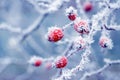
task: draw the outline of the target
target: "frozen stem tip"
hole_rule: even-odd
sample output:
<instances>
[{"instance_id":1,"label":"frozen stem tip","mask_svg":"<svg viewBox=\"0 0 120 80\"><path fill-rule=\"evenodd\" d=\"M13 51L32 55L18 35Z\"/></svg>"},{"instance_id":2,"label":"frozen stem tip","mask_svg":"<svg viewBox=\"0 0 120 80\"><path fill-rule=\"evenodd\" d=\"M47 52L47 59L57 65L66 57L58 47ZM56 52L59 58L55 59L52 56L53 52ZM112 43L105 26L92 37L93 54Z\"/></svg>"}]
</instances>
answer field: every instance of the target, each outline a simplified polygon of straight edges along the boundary
<instances>
[{"instance_id":1,"label":"frozen stem tip","mask_svg":"<svg viewBox=\"0 0 120 80\"><path fill-rule=\"evenodd\" d=\"M70 7L66 9L66 16L70 19L68 20L74 21L76 19L77 15L77 10L75 9L71 6Z\"/></svg>"},{"instance_id":2,"label":"frozen stem tip","mask_svg":"<svg viewBox=\"0 0 120 80\"><path fill-rule=\"evenodd\" d=\"M32 56L28 62L30 64L36 67L37 67L41 66L42 62L42 58L35 56L33 56L33 58Z\"/></svg>"},{"instance_id":3,"label":"frozen stem tip","mask_svg":"<svg viewBox=\"0 0 120 80\"><path fill-rule=\"evenodd\" d=\"M48 40L48 41L52 42L56 42L62 39L64 35L63 30L61 28L57 27L52 27L48 29L48 32L46 36Z\"/></svg>"}]
</instances>

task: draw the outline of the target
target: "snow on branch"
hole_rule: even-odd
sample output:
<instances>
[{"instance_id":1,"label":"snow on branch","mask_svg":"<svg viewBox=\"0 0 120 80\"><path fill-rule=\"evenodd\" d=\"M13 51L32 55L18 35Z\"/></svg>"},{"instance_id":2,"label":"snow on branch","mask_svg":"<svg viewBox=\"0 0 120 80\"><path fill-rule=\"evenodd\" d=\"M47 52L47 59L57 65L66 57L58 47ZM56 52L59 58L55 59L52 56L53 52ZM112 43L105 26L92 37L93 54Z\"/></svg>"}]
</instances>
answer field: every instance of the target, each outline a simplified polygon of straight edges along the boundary
<instances>
[{"instance_id":1,"label":"snow on branch","mask_svg":"<svg viewBox=\"0 0 120 80\"><path fill-rule=\"evenodd\" d=\"M52 80L68 80L75 75L76 75L77 72L84 71L85 67L85 65L89 63L90 61L89 57L92 53L91 48L92 43L96 40L94 40L94 34L95 36L98 31L101 31L101 36L99 40L99 44L101 48L110 49L114 48L113 47L113 44L111 39L110 38L110 31L115 31L120 30L120 26L112 23L114 23L114 20L111 20L111 25L108 25L107 22L109 20L108 18L113 11L117 9L120 9L120 2L119 0L115 3L110 3L110 0L106 0L100 1L96 0L95 3L99 2L100 7L99 5L100 10L95 14L92 15L91 18L88 17L86 13L92 10L94 6L93 6L91 2L87 2L85 3L80 0L76 0L75 2L77 9L76 9L71 6L65 10L67 15L66 15L71 22L62 27L62 28L57 26L53 26L48 29L48 33L46 34L46 38L49 42L56 43L61 43L63 42L58 42L64 37L65 33L65 30L70 27L73 26L74 30L79 34L76 38L74 35L74 38L70 40L71 39L64 39L64 42L69 42L69 44L65 51L60 53L62 53L63 54L56 57L44 58L37 56L32 56L28 61L24 62L27 63L36 67L38 67L42 65L42 63L45 63L46 67L50 69L55 68L60 70L58 76L53 78ZM39 13L43 15L41 16L39 16L27 29L23 29L23 30L19 27L13 27L10 25L6 23L1 23L0 26L0 30L3 30L8 31L13 33L18 34L19 39L18 42L22 42L30 35L35 31L39 29L41 25L48 15L52 12L54 12L62 8L63 6L63 4L68 2L71 0L27 0L28 2L32 4ZM88 73L86 72L82 78L79 80L84 80L86 77L91 76L95 74L98 74L102 72L112 65L116 64L116 63L120 64L120 60L117 60L113 61L108 59L104 59L105 63L105 65L101 68L95 71ZM77 65L71 69L65 69L65 68L68 63L68 58L79 51L82 50L84 51L81 56L81 58L78 64L79 65ZM16 39L13 39L13 38L9 40L10 45L16 45L17 43ZM13 62L11 61L6 64ZM100 8L104 6L104 10L103 8ZM79 13L81 14L79 17ZM92 1L93 3L95 2L93 1ZM87 1L89 0L85 0Z\"/></svg>"},{"instance_id":2,"label":"snow on branch","mask_svg":"<svg viewBox=\"0 0 120 80\"><path fill-rule=\"evenodd\" d=\"M0 26L0 30L4 30L14 33L20 34L22 31L20 27L13 27L6 23L1 23Z\"/></svg>"},{"instance_id":3,"label":"snow on branch","mask_svg":"<svg viewBox=\"0 0 120 80\"><path fill-rule=\"evenodd\" d=\"M69 0L51 0L45 1L47 0L43 1L45 0L41 1L43 0L26 0L29 2L33 5L34 5L34 6L38 12L43 13L50 13L56 11L62 6L63 6L64 3L69 2Z\"/></svg>"},{"instance_id":4,"label":"snow on branch","mask_svg":"<svg viewBox=\"0 0 120 80\"><path fill-rule=\"evenodd\" d=\"M63 69L62 73L61 73L60 77L55 78L52 80L66 80L71 79L71 77L76 75L77 72L85 70L84 69L86 64L89 63L89 58L88 58L91 53L89 49L86 49L84 53L82 55L82 59L81 59L79 64L74 68L70 69Z\"/></svg>"},{"instance_id":5,"label":"snow on branch","mask_svg":"<svg viewBox=\"0 0 120 80\"><path fill-rule=\"evenodd\" d=\"M120 60L114 60L104 59L104 61L106 64L101 68L95 71L84 74L84 76L79 80L85 80L86 77L89 77L93 75L97 75L98 73L98 76L100 72L101 73L107 69L112 65L116 64L120 64Z\"/></svg>"},{"instance_id":6,"label":"snow on branch","mask_svg":"<svg viewBox=\"0 0 120 80\"><path fill-rule=\"evenodd\" d=\"M17 34L18 34L18 38L19 36L20 38L19 42L23 41L32 33L37 30L38 30L42 23L45 19L47 17L48 13L44 14L42 17L40 16L26 29L23 30L19 27L13 27L9 24L5 23L1 23L0 26L0 30L3 30Z\"/></svg>"}]
</instances>

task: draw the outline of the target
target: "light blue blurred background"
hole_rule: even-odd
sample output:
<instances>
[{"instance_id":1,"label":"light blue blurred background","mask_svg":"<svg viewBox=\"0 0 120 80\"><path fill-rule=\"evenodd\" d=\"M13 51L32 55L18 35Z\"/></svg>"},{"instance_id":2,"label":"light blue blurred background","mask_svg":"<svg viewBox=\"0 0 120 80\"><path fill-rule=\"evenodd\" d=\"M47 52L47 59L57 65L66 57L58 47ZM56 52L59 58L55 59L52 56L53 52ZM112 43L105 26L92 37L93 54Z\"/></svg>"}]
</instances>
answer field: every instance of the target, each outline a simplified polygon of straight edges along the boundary
<instances>
[{"instance_id":1,"label":"light blue blurred background","mask_svg":"<svg viewBox=\"0 0 120 80\"><path fill-rule=\"evenodd\" d=\"M76 6L75 2L71 0L70 2L66 4L61 8L57 11L48 15L43 22L38 30L34 31L30 36L28 36L26 40L20 44L19 43L16 47L9 45L12 43L8 43L13 39L17 39L18 35L4 30L0 30L0 80L50 80L51 77L54 76L57 70L55 69L48 71L44 68L44 66L37 68L33 67L26 62L30 59L30 57L34 55L39 56L44 58L48 58L52 56L55 57L62 54L65 50L65 48L69 45L65 44L60 44L60 45L53 43L48 42L44 37L47 32L49 26L50 27L56 25L61 27L70 22L66 16L65 15L65 9L70 6L72 6L76 7ZM39 16L42 16L42 14L38 13L34 7L34 6L30 4L27 0L0 0L0 23L4 22L9 24L13 27L20 27L24 29L28 28ZM104 58L108 58L112 60L115 60L120 59L120 31L112 31L111 34L111 38L113 41L114 46L112 50L102 50L98 44L99 38L101 35L99 31L94 37L95 41L95 42L92 46L91 64L87 70L90 71L95 70L101 67L105 64L103 61ZM120 77L120 65L115 65L109 70L100 75L99 76L88 80L118 80ZM69 62L67 68L71 69L71 68L76 66L79 62L80 61L82 52L81 51L74 55L70 58L69 57ZM79 35L73 30L73 26L71 28L66 30L65 33L65 37L69 39L73 39L74 37L73 36ZM114 14L116 17L115 22L120 25L120 9L116 10L112 13L111 18ZM91 16L97 12L98 11L99 11L97 4L94 4L94 10L89 13L85 15ZM83 74L81 74L81 72L77 74L77 77L73 77L73 79L71 80L78 80ZM108 76L111 75L111 77Z\"/></svg>"}]
</instances>

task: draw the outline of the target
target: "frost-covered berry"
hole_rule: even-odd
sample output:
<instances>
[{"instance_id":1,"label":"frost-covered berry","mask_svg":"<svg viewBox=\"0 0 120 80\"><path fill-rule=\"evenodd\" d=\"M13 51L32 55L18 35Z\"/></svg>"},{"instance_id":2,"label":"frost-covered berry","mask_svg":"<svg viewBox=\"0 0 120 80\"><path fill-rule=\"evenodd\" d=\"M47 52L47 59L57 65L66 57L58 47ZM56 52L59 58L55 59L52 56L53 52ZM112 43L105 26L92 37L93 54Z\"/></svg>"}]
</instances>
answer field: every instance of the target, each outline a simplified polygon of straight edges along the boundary
<instances>
[{"instance_id":1,"label":"frost-covered berry","mask_svg":"<svg viewBox=\"0 0 120 80\"><path fill-rule=\"evenodd\" d=\"M42 62L42 59L40 57L35 56L31 57L31 59L29 61L29 63L36 67L37 67L41 66Z\"/></svg>"},{"instance_id":2,"label":"frost-covered berry","mask_svg":"<svg viewBox=\"0 0 120 80\"><path fill-rule=\"evenodd\" d=\"M83 6L84 10L84 11L88 12L92 10L93 6L91 2L85 2Z\"/></svg>"},{"instance_id":3,"label":"frost-covered berry","mask_svg":"<svg viewBox=\"0 0 120 80\"><path fill-rule=\"evenodd\" d=\"M113 45L111 39L105 36L102 36L99 41L100 46L104 48L112 49Z\"/></svg>"},{"instance_id":4,"label":"frost-covered berry","mask_svg":"<svg viewBox=\"0 0 120 80\"><path fill-rule=\"evenodd\" d=\"M56 42L62 39L64 35L63 30L60 28L56 27L52 27L48 29L48 32L47 37L48 41L52 42Z\"/></svg>"},{"instance_id":5,"label":"frost-covered berry","mask_svg":"<svg viewBox=\"0 0 120 80\"><path fill-rule=\"evenodd\" d=\"M68 61L66 57L65 56L61 56L60 58L59 56L55 63L56 68L63 68L67 65Z\"/></svg>"},{"instance_id":6,"label":"frost-covered berry","mask_svg":"<svg viewBox=\"0 0 120 80\"><path fill-rule=\"evenodd\" d=\"M88 34L89 32L89 30L87 22L84 20L76 19L74 23L74 29L78 32L82 34Z\"/></svg>"},{"instance_id":7,"label":"frost-covered berry","mask_svg":"<svg viewBox=\"0 0 120 80\"><path fill-rule=\"evenodd\" d=\"M74 21L76 19L77 15L77 10L72 7L70 7L66 9L66 15L68 16L69 20Z\"/></svg>"},{"instance_id":8,"label":"frost-covered berry","mask_svg":"<svg viewBox=\"0 0 120 80\"><path fill-rule=\"evenodd\" d=\"M76 18L76 14L69 14L68 17L71 21L74 21Z\"/></svg>"},{"instance_id":9,"label":"frost-covered berry","mask_svg":"<svg viewBox=\"0 0 120 80\"><path fill-rule=\"evenodd\" d=\"M36 60L34 64L36 67L40 66L42 63L42 61L40 60Z\"/></svg>"},{"instance_id":10,"label":"frost-covered berry","mask_svg":"<svg viewBox=\"0 0 120 80\"><path fill-rule=\"evenodd\" d=\"M74 43L73 48L75 50L79 50L84 49L86 45L86 41L84 40L85 39L80 36L75 39L73 45Z\"/></svg>"}]
</instances>

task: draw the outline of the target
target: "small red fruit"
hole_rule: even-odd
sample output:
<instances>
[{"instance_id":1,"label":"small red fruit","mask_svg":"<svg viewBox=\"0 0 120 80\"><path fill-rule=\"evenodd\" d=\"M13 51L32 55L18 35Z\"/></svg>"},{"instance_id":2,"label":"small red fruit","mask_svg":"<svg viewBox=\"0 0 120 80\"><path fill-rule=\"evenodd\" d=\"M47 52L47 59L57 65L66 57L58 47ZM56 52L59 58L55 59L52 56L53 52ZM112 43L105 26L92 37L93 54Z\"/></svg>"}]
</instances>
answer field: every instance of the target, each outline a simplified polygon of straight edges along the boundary
<instances>
[{"instance_id":1,"label":"small red fruit","mask_svg":"<svg viewBox=\"0 0 120 80\"><path fill-rule=\"evenodd\" d=\"M77 19L74 23L74 29L79 33L84 34L88 34L89 32L89 30L87 22L83 20Z\"/></svg>"},{"instance_id":2,"label":"small red fruit","mask_svg":"<svg viewBox=\"0 0 120 80\"><path fill-rule=\"evenodd\" d=\"M48 34L48 41L52 42L56 42L62 39L64 35L63 30L61 28L55 27L53 27L49 29Z\"/></svg>"},{"instance_id":3,"label":"small red fruit","mask_svg":"<svg viewBox=\"0 0 120 80\"><path fill-rule=\"evenodd\" d=\"M68 16L69 20L74 21L76 19L77 15L77 10L75 9L71 6L70 7L66 9L66 15Z\"/></svg>"},{"instance_id":4,"label":"small red fruit","mask_svg":"<svg viewBox=\"0 0 120 80\"><path fill-rule=\"evenodd\" d=\"M67 65L68 61L66 57L65 56L61 56L63 57L57 58L59 59L55 62L56 68L63 68Z\"/></svg>"},{"instance_id":5,"label":"small red fruit","mask_svg":"<svg viewBox=\"0 0 120 80\"><path fill-rule=\"evenodd\" d=\"M28 60L29 64L30 64L36 67L37 67L41 66L42 62L42 58L36 56L32 56L34 57L31 57L29 61Z\"/></svg>"},{"instance_id":6,"label":"small red fruit","mask_svg":"<svg viewBox=\"0 0 120 80\"><path fill-rule=\"evenodd\" d=\"M86 42L80 35L79 37L78 37L74 40L74 44L73 49L77 50L81 50L85 48Z\"/></svg>"},{"instance_id":7,"label":"small red fruit","mask_svg":"<svg viewBox=\"0 0 120 80\"><path fill-rule=\"evenodd\" d=\"M40 60L36 60L34 64L34 66L39 67L42 63L42 61Z\"/></svg>"},{"instance_id":8,"label":"small red fruit","mask_svg":"<svg viewBox=\"0 0 120 80\"><path fill-rule=\"evenodd\" d=\"M88 12L92 10L93 6L91 2L88 2L84 3L84 7L83 5L84 11Z\"/></svg>"},{"instance_id":9,"label":"small red fruit","mask_svg":"<svg viewBox=\"0 0 120 80\"><path fill-rule=\"evenodd\" d=\"M69 14L68 17L71 21L74 21L76 18L76 14Z\"/></svg>"},{"instance_id":10,"label":"small red fruit","mask_svg":"<svg viewBox=\"0 0 120 80\"><path fill-rule=\"evenodd\" d=\"M104 48L107 48L108 46L109 38L105 37L101 37L99 41L100 46Z\"/></svg>"}]
</instances>

